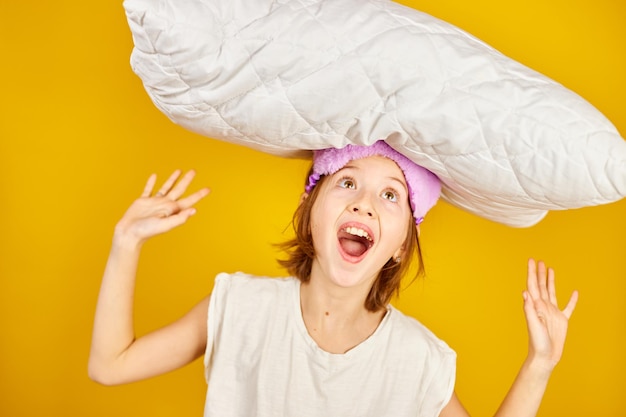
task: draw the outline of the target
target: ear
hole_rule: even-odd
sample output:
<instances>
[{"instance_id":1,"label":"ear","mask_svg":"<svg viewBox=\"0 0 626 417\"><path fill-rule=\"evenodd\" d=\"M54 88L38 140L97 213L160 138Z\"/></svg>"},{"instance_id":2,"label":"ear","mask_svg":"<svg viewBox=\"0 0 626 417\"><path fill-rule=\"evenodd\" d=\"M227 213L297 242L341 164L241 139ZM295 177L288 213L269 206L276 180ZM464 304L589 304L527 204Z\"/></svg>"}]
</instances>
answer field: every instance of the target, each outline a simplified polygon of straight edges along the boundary
<instances>
[{"instance_id":1,"label":"ear","mask_svg":"<svg viewBox=\"0 0 626 417\"><path fill-rule=\"evenodd\" d=\"M393 255L392 259L401 259L404 254L405 249L403 244L402 246L395 251Z\"/></svg>"}]
</instances>

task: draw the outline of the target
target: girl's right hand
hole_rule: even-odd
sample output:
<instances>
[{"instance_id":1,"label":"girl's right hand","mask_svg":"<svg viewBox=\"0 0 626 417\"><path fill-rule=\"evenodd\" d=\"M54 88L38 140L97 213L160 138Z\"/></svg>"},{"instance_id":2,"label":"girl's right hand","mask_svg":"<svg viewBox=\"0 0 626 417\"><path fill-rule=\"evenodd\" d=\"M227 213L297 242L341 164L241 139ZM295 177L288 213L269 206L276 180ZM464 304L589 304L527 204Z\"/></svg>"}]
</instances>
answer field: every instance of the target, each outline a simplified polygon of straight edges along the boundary
<instances>
[{"instance_id":1,"label":"girl's right hand","mask_svg":"<svg viewBox=\"0 0 626 417\"><path fill-rule=\"evenodd\" d=\"M182 197L195 175L193 170L188 172L177 182L181 174L181 170L176 170L153 196L152 194L157 178L155 173L150 176L140 197L134 201L116 226L115 230L114 241L139 246L148 239L154 236L168 231L185 223L197 210L193 206L209 193L209 188L204 188L186 197Z\"/></svg>"}]
</instances>

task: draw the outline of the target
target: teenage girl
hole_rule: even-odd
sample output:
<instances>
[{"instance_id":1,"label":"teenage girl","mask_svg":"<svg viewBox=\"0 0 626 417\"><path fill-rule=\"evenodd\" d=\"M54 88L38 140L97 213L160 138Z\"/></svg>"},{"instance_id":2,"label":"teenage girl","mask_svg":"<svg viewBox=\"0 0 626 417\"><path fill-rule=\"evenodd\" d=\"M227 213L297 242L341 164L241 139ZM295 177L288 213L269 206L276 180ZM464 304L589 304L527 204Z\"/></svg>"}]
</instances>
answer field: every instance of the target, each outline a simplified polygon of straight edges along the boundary
<instances>
[{"instance_id":1,"label":"teenage girl","mask_svg":"<svg viewBox=\"0 0 626 417\"><path fill-rule=\"evenodd\" d=\"M208 387L204 416L318 416L408 416L443 417L468 415L454 391L456 353L415 319L405 316L389 304L412 260L421 261L418 236L420 224L439 196L440 186L438 178L380 141L372 145L315 151L312 171L294 219L295 238L284 245L289 257L281 262L292 276L287 278L253 277L242 273L218 275L211 293L179 320L137 339L133 329L133 297L140 250L145 240L184 224L196 211L194 205L208 194L208 188L183 197L195 174L174 172L155 193L156 175L150 177L140 198L134 202L116 226L97 306L89 364L90 377L103 384L122 384L154 376L182 367L204 354ZM561 356L570 317L577 303L576 291L563 311L557 307L553 270L529 260L526 291L522 294L529 337L528 355L495 416L535 416L552 371Z\"/></svg>"}]
</instances>

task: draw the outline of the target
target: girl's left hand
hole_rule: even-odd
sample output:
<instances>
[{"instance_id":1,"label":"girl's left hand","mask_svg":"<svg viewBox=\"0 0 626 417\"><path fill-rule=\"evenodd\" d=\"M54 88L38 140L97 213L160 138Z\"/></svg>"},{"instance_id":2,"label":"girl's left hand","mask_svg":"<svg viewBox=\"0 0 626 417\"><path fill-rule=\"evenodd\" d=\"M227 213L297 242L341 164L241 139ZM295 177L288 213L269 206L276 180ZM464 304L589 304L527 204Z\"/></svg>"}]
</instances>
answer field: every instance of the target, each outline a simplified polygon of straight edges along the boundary
<instances>
[{"instance_id":1,"label":"girl's left hand","mask_svg":"<svg viewBox=\"0 0 626 417\"><path fill-rule=\"evenodd\" d=\"M566 337L569 320L575 308L578 298L578 291L573 292L566 307L562 310L558 308L555 286L555 272L541 261L537 264L531 258L528 263L528 274L527 289L524 293L524 308L529 334L529 359L537 360L551 371L561 358Z\"/></svg>"}]
</instances>

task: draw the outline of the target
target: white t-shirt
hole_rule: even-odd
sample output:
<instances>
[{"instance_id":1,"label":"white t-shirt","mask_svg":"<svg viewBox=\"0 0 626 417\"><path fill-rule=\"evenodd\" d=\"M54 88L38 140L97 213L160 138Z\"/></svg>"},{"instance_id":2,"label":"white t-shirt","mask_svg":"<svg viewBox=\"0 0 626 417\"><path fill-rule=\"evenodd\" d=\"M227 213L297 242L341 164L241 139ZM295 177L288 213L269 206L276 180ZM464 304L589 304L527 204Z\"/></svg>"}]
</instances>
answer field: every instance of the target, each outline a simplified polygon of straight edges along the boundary
<instances>
[{"instance_id":1,"label":"white t-shirt","mask_svg":"<svg viewBox=\"0 0 626 417\"><path fill-rule=\"evenodd\" d=\"M451 398L454 387L456 354L415 319L406 316L391 306L375 332L367 339L344 354L332 354L321 349L307 332L300 310L300 281L294 278L263 278L238 273L217 275L209 307L208 336L205 364L208 385L204 417L346 417L351 416L436 417Z\"/></svg>"}]
</instances>

